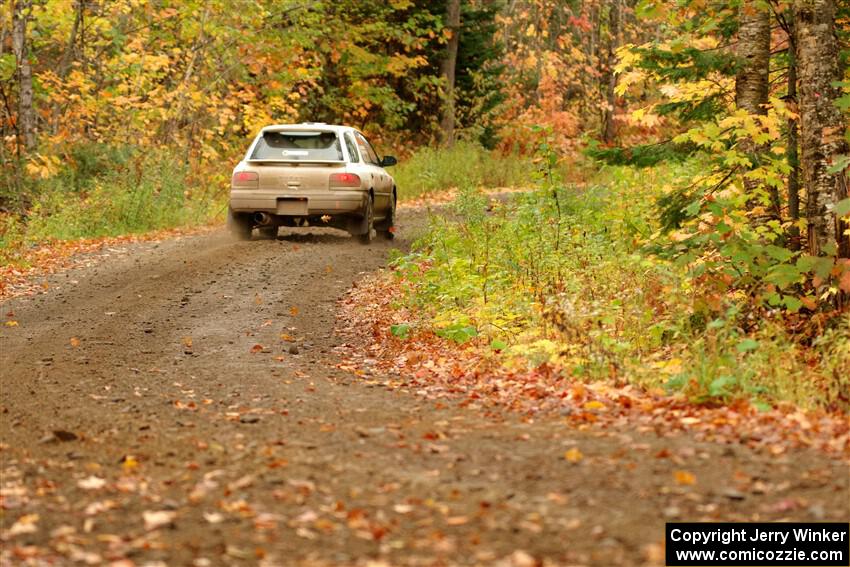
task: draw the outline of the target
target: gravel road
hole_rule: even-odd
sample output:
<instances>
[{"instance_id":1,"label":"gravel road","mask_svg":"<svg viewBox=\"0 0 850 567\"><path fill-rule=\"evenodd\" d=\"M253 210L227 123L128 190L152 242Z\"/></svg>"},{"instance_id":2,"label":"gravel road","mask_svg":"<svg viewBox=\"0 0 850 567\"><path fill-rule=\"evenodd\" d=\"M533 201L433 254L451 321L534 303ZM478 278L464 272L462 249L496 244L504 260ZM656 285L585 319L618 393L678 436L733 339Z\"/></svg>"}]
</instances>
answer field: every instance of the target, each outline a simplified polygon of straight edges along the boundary
<instances>
[{"instance_id":1,"label":"gravel road","mask_svg":"<svg viewBox=\"0 0 850 567\"><path fill-rule=\"evenodd\" d=\"M13 313L18 326L0 326L0 475L0 563L151 565L455 565L661 565L664 521L731 520L839 521L848 519L848 465L805 450L774 456L737 446L697 443L684 434L672 436L567 427L557 416L529 421L512 414L494 415L388 390L336 368L335 303L353 283L384 264L390 250L408 242L359 244L342 233L320 230L281 234L277 239L234 243L223 231L119 248L93 264L51 276L46 294L5 301L0 310ZM575 447L583 457L571 463L563 455Z\"/></svg>"}]
</instances>

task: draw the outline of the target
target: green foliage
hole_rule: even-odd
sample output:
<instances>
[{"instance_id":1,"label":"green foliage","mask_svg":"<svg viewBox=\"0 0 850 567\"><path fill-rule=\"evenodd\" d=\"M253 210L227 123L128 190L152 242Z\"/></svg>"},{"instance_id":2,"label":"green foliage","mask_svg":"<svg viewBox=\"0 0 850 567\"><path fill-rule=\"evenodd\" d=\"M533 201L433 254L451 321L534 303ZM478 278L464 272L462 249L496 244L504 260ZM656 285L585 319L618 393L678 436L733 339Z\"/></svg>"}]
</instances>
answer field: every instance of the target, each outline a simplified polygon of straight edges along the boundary
<instances>
[{"instance_id":1,"label":"green foliage","mask_svg":"<svg viewBox=\"0 0 850 567\"><path fill-rule=\"evenodd\" d=\"M463 344L478 336L477 330L474 326L459 324L453 324L436 330L437 335L454 341L460 344Z\"/></svg>"},{"instance_id":2,"label":"green foliage","mask_svg":"<svg viewBox=\"0 0 850 567\"><path fill-rule=\"evenodd\" d=\"M422 147L400 163L392 172L399 190L399 198L403 200L417 197L431 192L443 190L461 185L477 187L513 187L528 184L528 172L531 166L530 159L517 156L501 156L482 147L475 143L460 141L450 148L440 148Z\"/></svg>"},{"instance_id":3,"label":"green foliage","mask_svg":"<svg viewBox=\"0 0 850 567\"><path fill-rule=\"evenodd\" d=\"M318 87L307 97L301 98L299 115L302 120L318 120L335 123L342 122L377 131L382 127L392 130L408 129L428 131L434 126L426 111L439 106L439 56L441 49L439 34L442 28L440 7L423 2L366 3L353 0L311 4L302 9L290 9L285 22L298 34L293 36L298 50L305 49L311 55L303 64L306 77ZM284 74L290 71L284 68L280 70Z\"/></svg>"},{"instance_id":4,"label":"green foliage","mask_svg":"<svg viewBox=\"0 0 850 567\"><path fill-rule=\"evenodd\" d=\"M459 126L463 128L465 137L476 141L489 149L493 149L498 141L498 134L495 122L498 108L505 100L506 96L502 86L504 79L505 66L502 60L504 53L504 46L499 38L499 29L496 23L497 16L503 8L504 1L480 3L462 3L461 26L455 84L457 100L456 109Z\"/></svg>"},{"instance_id":5,"label":"green foliage","mask_svg":"<svg viewBox=\"0 0 850 567\"><path fill-rule=\"evenodd\" d=\"M79 146L75 148L76 167L66 166L50 179L31 181L26 190L30 197L26 219L13 215L3 215L0 230L0 256L6 261L14 261L14 251L21 246L53 239L67 240L103 236L114 236L204 223L221 214L225 208L224 192L205 187L194 187L190 182L187 166L179 162L168 152L143 152L126 147L104 148Z\"/></svg>"},{"instance_id":6,"label":"green foliage","mask_svg":"<svg viewBox=\"0 0 850 567\"><path fill-rule=\"evenodd\" d=\"M850 357L850 335L846 329L831 332L832 343L819 343L810 351L785 330L782 319L766 313L756 322L747 317L748 298L734 293L712 297L699 291L700 280L689 265L661 257L644 244L660 235L658 223L653 221L655 193L668 189L701 165L694 161L638 170L626 167L604 168L586 187L562 184L545 151L538 161L538 189L506 199L490 198L470 186L460 190L451 219L433 218L430 230L416 243L413 252L395 260L395 271L409 284L404 303L422 318L415 325L451 339L472 343L512 364L552 362L581 379L620 378L649 387L661 387L700 403L723 403L743 397L762 407L786 399L807 407L838 407L847 402L848 379L833 381L834 374L846 368ZM761 268L766 278L777 274L775 266L796 266L798 257L777 246L763 250L774 259ZM782 301L786 298L778 283L774 283ZM802 269L816 269L802 261Z\"/></svg>"},{"instance_id":7,"label":"green foliage","mask_svg":"<svg viewBox=\"0 0 850 567\"><path fill-rule=\"evenodd\" d=\"M585 151L587 156L610 165L620 166L629 165L640 168L656 166L663 163L682 162L690 158L697 148L691 144L678 144L668 141L654 144L644 144L627 147L604 147L597 143L591 143Z\"/></svg>"},{"instance_id":8,"label":"green foliage","mask_svg":"<svg viewBox=\"0 0 850 567\"><path fill-rule=\"evenodd\" d=\"M399 324L397 325L392 325L390 329L392 335L397 337L405 341L409 336L411 326L407 324Z\"/></svg>"}]
</instances>

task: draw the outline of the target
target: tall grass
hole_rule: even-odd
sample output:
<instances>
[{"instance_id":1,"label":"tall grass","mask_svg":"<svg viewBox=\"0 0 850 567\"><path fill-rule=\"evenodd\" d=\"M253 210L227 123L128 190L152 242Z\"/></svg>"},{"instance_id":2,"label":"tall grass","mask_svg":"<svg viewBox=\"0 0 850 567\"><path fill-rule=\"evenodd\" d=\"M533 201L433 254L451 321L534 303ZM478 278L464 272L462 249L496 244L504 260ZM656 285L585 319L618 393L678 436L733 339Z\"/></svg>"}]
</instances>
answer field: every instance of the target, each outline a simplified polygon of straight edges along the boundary
<instances>
[{"instance_id":1,"label":"tall grass","mask_svg":"<svg viewBox=\"0 0 850 567\"><path fill-rule=\"evenodd\" d=\"M451 148L439 148L423 147L414 152L410 158L403 160L392 172L399 191L399 199L404 200L418 197L430 192L463 186L485 187L489 188L525 186L529 184L530 173L533 168L530 158L513 155L502 156L483 148L479 145L465 141L460 141Z\"/></svg>"},{"instance_id":2,"label":"tall grass","mask_svg":"<svg viewBox=\"0 0 850 567\"><path fill-rule=\"evenodd\" d=\"M145 152L132 148L89 147L79 150L72 157L73 162L47 179L30 180L25 187L25 210L16 214L4 214L0 220L0 262L14 262L20 251L30 245L54 239L65 240L105 236L116 236L205 223L224 212L226 192L214 183L198 184L193 182L188 166L168 152Z\"/></svg>"}]
</instances>

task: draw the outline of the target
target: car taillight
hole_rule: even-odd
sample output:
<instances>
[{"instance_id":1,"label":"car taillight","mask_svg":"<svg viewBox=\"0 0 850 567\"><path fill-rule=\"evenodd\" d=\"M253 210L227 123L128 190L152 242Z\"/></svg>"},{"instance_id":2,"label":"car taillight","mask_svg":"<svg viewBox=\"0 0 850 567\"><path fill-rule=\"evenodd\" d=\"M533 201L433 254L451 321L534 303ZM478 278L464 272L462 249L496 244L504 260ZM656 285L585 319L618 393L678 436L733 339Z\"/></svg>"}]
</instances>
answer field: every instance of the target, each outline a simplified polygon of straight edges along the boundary
<instances>
[{"instance_id":1,"label":"car taillight","mask_svg":"<svg viewBox=\"0 0 850 567\"><path fill-rule=\"evenodd\" d=\"M242 171L234 173L233 178L233 183L243 183L250 182L258 180L258 174L255 172Z\"/></svg>"},{"instance_id":2,"label":"car taillight","mask_svg":"<svg viewBox=\"0 0 850 567\"><path fill-rule=\"evenodd\" d=\"M361 182L360 178L357 174L349 173L332 173L329 178L329 182L330 186L341 187L361 187Z\"/></svg>"}]
</instances>

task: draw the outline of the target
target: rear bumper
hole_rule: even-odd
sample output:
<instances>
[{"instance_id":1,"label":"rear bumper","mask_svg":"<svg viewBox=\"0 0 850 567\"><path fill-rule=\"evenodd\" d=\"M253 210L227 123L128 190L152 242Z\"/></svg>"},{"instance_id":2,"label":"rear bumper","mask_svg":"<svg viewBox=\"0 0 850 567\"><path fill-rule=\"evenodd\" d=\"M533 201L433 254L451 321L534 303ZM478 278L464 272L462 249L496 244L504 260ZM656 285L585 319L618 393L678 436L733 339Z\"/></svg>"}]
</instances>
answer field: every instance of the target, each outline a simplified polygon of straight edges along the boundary
<instances>
[{"instance_id":1,"label":"rear bumper","mask_svg":"<svg viewBox=\"0 0 850 567\"><path fill-rule=\"evenodd\" d=\"M281 214L278 204L279 201L306 200L306 214L311 215L359 213L365 210L368 194L364 191L354 189L334 191L301 191L285 192L261 190L232 189L230 195L230 206L233 211L246 213L257 212L265 212L273 214ZM294 216L301 216L300 214L282 213Z\"/></svg>"}]
</instances>

